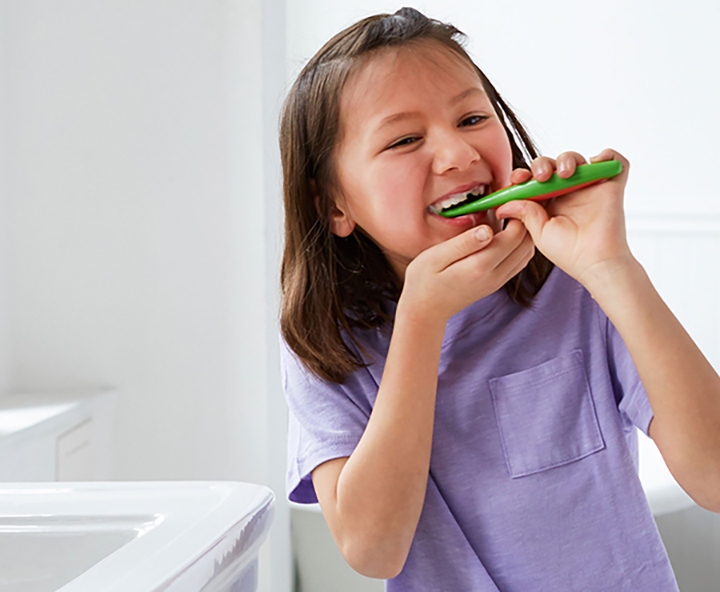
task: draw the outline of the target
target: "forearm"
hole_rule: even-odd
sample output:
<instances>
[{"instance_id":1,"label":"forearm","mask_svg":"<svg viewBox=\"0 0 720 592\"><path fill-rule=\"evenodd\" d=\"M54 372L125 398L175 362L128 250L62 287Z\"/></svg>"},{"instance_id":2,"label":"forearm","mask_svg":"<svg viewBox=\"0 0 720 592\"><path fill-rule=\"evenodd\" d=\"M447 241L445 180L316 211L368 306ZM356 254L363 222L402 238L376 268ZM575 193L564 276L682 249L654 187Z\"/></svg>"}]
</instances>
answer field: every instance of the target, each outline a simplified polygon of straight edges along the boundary
<instances>
[{"instance_id":1,"label":"forearm","mask_svg":"<svg viewBox=\"0 0 720 592\"><path fill-rule=\"evenodd\" d=\"M647 393L654 415L651 426L652 435L673 475L693 499L702 506L716 512L720 511L720 378L654 288L642 266L634 260L630 265L619 265L601 272L583 282L621 335L630 353Z\"/></svg>"},{"instance_id":2,"label":"forearm","mask_svg":"<svg viewBox=\"0 0 720 592\"><path fill-rule=\"evenodd\" d=\"M394 328L379 390L372 414L361 440L341 472L337 486L337 510L347 554L354 556L357 570L376 577L388 577L387 571L397 572L405 562L423 507L429 471L439 360L446 321L419 316L404 308L402 298L397 309Z\"/></svg>"}]
</instances>

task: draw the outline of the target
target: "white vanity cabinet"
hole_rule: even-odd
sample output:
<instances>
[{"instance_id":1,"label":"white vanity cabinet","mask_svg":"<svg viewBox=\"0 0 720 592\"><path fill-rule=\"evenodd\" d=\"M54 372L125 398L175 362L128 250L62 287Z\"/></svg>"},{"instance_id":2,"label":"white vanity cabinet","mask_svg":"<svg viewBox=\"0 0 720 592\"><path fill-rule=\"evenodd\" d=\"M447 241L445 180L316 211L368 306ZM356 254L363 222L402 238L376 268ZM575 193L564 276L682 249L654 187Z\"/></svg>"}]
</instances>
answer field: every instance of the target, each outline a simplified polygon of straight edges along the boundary
<instances>
[{"instance_id":1,"label":"white vanity cabinet","mask_svg":"<svg viewBox=\"0 0 720 592\"><path fill-rule=\"evenodd\" d=\"M86 481L107 479L110 447L111 415L116 391L108 389L62 391L58 392L19 392L0 395L0 482L61 481Z\"/></svg>"}]
</instances>

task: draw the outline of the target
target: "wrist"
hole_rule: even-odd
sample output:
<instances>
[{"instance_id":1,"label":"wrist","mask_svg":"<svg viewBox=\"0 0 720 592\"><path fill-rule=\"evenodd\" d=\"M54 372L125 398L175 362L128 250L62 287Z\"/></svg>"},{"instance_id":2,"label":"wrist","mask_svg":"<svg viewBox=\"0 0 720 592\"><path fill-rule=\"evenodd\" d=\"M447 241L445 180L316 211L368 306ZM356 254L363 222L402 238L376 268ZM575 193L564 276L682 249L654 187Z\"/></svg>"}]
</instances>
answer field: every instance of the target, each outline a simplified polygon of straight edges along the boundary
<instances>
[{"instance_id":1,"label":"wrist","mask_svg":"<svg viewBox=\"0 0 720 592\"><path fill-rule=\"evenodd\" d=\"M617 296L618 291L622 292L630 288L639 281L647 281L648 277L643 267L631 254L630 256L601 263L594 266L585 272L579 281L599 303L613 299Z\"/></svg>"},{"instance_id":2,"label":"wrist","mask_svg":"<svg viewBox=\"0 0 720 592\"><path fill-rule=\"evenodd\" d=\"M439 311L430 306L429 303L415 301L401 294L400 298L397 305L395 316L395 323L409 323L414 327L427 329L429 331L440 332L444 334L445 327L448 319Z\"/></svg>"}]
</instances>

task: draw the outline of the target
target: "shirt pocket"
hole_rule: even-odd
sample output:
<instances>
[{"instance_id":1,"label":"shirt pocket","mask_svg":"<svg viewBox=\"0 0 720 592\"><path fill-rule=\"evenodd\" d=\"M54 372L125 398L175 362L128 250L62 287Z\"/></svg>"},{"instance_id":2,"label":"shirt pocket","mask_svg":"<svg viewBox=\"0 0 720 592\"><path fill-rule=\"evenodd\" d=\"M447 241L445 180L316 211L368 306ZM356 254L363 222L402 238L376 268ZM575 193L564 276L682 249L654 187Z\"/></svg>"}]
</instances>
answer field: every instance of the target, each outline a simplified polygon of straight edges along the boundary
<instances>
[{"instance_id":1,"label":"shirt pocket","mask_svg":"<svg viewBox=\"0 0 720 592\"><path fill-rule=\"evenodd\" d=\"M508 471L512 478L521 477L576 461L605 448L580 349L554 358L540 365L518 372L489 380L492 401Z\"/></svg>"}]
</instances>

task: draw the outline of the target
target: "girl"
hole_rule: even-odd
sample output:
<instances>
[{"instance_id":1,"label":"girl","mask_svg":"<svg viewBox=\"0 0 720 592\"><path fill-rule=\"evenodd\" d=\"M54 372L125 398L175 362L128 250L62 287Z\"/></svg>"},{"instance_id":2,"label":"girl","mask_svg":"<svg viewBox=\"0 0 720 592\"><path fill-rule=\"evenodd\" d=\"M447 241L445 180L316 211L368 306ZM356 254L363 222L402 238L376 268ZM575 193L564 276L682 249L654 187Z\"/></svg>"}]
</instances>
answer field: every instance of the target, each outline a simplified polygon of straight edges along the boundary
<instances>
[{"instance_id":1,"label":"girl","mask_svg":"<svg viewBox=\"0 0 720 592\"><path fill-rule=\"evenodd\" d=\"M622 203L629 165L623 156L608 148L590 161L617 159L624 165L621 176L547 202L511 202L494 211L447 219L434 213L450 202L528 180L570 176L586 159L571 151L554 159L540 156L514 114L463 49L459 30L404 7L398 13L368 17L336 35L305 66L286 99L281 128L286 224L281 280L284 389L290 408L288 492L293 502L319 503L336 542L351 567L367 576L386 579L389 591L676 591L677 585L637 475L636 426L654 439L678 482L702 507L720 512L720 379L660 298L626 243Z\"/></svg>"}]
</instances>

